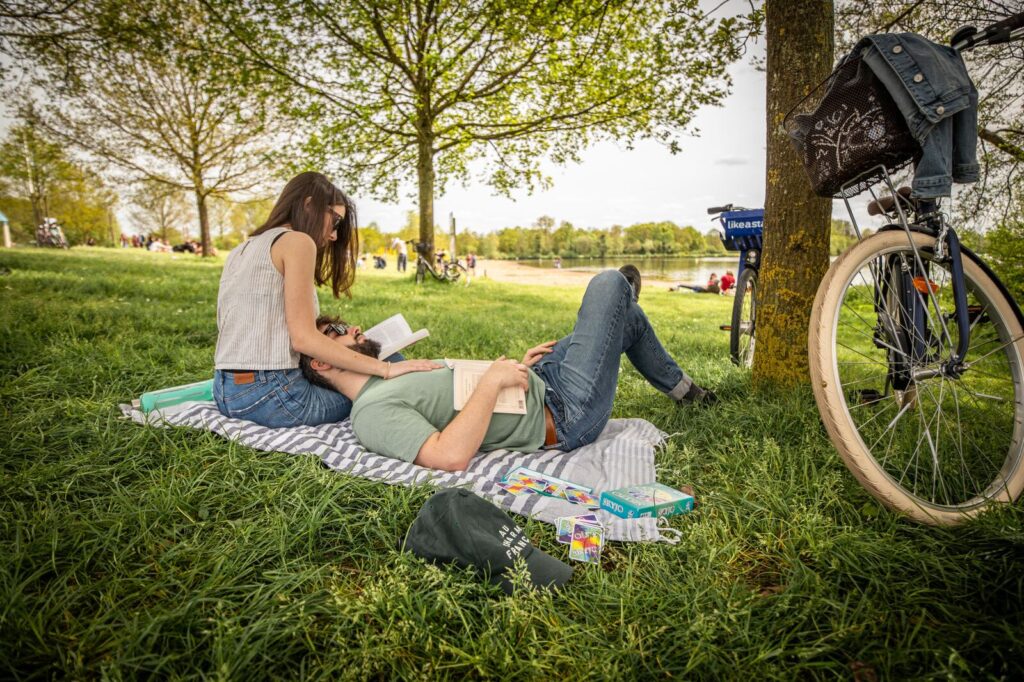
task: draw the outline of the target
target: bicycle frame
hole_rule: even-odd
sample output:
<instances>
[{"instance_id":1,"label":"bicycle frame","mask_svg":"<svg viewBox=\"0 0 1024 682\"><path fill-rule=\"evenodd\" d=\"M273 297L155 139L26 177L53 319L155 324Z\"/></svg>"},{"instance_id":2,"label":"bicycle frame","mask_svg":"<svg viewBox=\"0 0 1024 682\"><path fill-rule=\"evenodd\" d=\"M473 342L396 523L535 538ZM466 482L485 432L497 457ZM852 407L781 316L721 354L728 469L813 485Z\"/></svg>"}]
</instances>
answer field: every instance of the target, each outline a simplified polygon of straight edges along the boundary
<instances>
[{"instance_id":1,"label":"bicycle frame","mask_svg":"<svg viewBox=\"0 0 1024 682\"><path fill-rule=\"evenodd\" d=\"M896 365L909 365L903 368L892 367L893 386L901 390L916 380L940 374L956 379L964 370L964 362L970 343L971 327L968 312L960 242L956 230L947 223L936 202L928 201L921 210L914 209L924 219L911 222L903 205L905 199L899 194L887 169L880 165L853 179L843 186L843 199L859 241L863 237L845 190L857 184L863 178L878 173L893 197L898 223L882 229L903 229L914 254L914 267L912 273L903 272L895 283L895 295L915 332L914 337L908 340L896 334L892 339L900 353L911 361L896 361ZM955 320L958 337L955 351L942 361L938 369L916 369L911 365L927 360L931 315L929 305L933 309L949 348L954 348L946 318L942 314L924 262L911 235L912 231L920 231L936 234L936 261L949 263L954 302ZM884 263L872 268L875 289L876 312L881 320L886 313L880 302L885 293L881 288L889 283L879 283L879 276ZM927 302L913 282L918 278L923 278ZM880 201L873 185L867 189L876 202Z\"/></svg>"}]
</instances>

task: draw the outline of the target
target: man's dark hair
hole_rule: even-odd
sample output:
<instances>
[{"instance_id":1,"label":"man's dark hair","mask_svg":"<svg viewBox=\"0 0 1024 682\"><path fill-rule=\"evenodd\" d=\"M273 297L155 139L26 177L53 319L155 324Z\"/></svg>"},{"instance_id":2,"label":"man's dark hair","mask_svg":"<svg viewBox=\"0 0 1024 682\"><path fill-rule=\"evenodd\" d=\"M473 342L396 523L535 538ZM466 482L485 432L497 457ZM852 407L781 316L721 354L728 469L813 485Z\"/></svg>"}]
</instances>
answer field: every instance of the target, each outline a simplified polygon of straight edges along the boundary
<instances>
[{"instance_id":1,"label":"man's dark hair","mask_svg":"<svg viewBox=\"0 0 1024 682\"><path fill-rule=\"evenodd\" d=\"M303 375L309 383L338 393L336 388L323 376L311 366L312 357L304 354L300 354L299 365ZM316 320L316 326L319 331L325 326L331 324L347 324L339 318L327 315L320 315Z\"/></svg>"}]
</instances>

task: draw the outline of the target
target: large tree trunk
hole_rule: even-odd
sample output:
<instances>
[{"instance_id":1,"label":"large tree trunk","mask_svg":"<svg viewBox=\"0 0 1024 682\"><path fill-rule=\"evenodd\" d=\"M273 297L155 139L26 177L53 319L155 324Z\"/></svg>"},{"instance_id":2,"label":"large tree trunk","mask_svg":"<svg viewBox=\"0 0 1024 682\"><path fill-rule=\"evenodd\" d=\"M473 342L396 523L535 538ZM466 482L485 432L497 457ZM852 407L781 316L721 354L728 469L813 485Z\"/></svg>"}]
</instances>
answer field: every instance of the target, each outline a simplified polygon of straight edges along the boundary
<instances>
[{"instance_id":1,"label":"large tree trunk","mask_svg":"<svg viewBox=\"0 0 1024 682\"><path fill-rule=\"evenodd\" d=\"M202 248L202 254L204 257L212 255L211 249L208 211L206 203L206 195L202 190L197 188L195 194L197 209L200 225L200 240Z\"/></svg>"},{"instance_id":2,"label":"large tree trunk","mask_svg":"<svg viewBox=\"0 0 1024 682\"><path fill-rule=\"evenodd\" d=\"M766 195L763 264L760 268L756 336L757 344L752 378L757 386L808 383L808 326L812 304L819 283L828 267L831 200L816 196L782 126L785 114L830 72L834 57L833 2L821 0L768 0L766 5L767 49L767 152Z\"/></svg>"},{"instance_id":3,"label":"large tree trunk","mask_svg":"<svg viewBox=\"0 0 1024 682\"><path fill-rule=\"evenodd\" d=\"M419 240L431 245L426 256L428 262L433 263L434 246L433 241L434 236L433 231L434 222L433 209L433 197L435 182L433 139L424 135L419 141L417 169L419 196Z\"/></svg>"}]
</instances>

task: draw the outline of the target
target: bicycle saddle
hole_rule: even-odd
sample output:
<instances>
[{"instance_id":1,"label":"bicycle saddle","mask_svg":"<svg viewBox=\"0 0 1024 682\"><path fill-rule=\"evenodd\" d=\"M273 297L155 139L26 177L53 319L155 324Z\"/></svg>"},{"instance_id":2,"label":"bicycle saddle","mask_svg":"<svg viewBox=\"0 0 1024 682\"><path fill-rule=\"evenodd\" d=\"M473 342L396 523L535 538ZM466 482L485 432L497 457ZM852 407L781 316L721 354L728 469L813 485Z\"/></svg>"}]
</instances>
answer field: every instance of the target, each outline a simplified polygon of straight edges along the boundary
<instances>
[{"instance_id":1,"label":"bicycle saddle","mask_svg":"<svg viewBox=\"0 0 1024 682\"><path fill-rule=\"evenodd\" d=\"M867 211L870 216L874 216L887 214L893 211L895 206L895 196L890 195L871 201L867 206ZM916 210L919 201L910 197L912 188L904 186L897 190L897 194L902 200L904 205Z\"/></svg>"}]
</instances>

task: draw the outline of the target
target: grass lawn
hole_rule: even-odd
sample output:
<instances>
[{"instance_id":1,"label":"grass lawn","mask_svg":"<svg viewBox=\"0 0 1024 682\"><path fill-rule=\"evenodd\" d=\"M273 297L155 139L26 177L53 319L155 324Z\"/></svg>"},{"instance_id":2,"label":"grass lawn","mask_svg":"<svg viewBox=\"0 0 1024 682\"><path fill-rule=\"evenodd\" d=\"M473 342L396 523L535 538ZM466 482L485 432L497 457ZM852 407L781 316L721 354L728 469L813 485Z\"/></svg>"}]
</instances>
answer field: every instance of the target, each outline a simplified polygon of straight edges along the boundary
<instances>
[{"instance_id":1,"label":"grass lawn","mask_svg":"<svg viewBox=\"0 0 1024 682\"><path fill-rule=\"evenodd\" d=\"M748 374L730 365L724 331L731 299L643 291L641 301L666 345L698 381L718 388L722 404L712 412L677 407L645 384L626 362L614 416L644 417L673 436L658 455L660 482L694 486L702 507L670 523L683 533L680 544L612 545L599 567L582 566L562 593L520 593L510 598L463 572L437 569L396 551L395 545L433 489L386 486L327 471L316 458L260 453L195 430L146 428L120 420L116 405L151 389L207 378L212 372L217 284L222 263L130 251L79 249L0 251L0 413L3 419L0 460L0 669L4 678L98 677L325 678L697 678L1018 678L1024 665L1024 509L1003 508L966 527L944 530L915 526L878 508L848 474L826 437L809 391L772 395L751 394ZM470 287L424 284L371 270L360 272L353 299L334 300L321 289L322 309L367 326L398 310L432 335L412 349L412 356L519 357L530 345L569 332L583 289L520 288L477 280ZM531 521L524 526L535 544L559 558L568 555L549 525Z\"/></svg>"}]
</instances>

